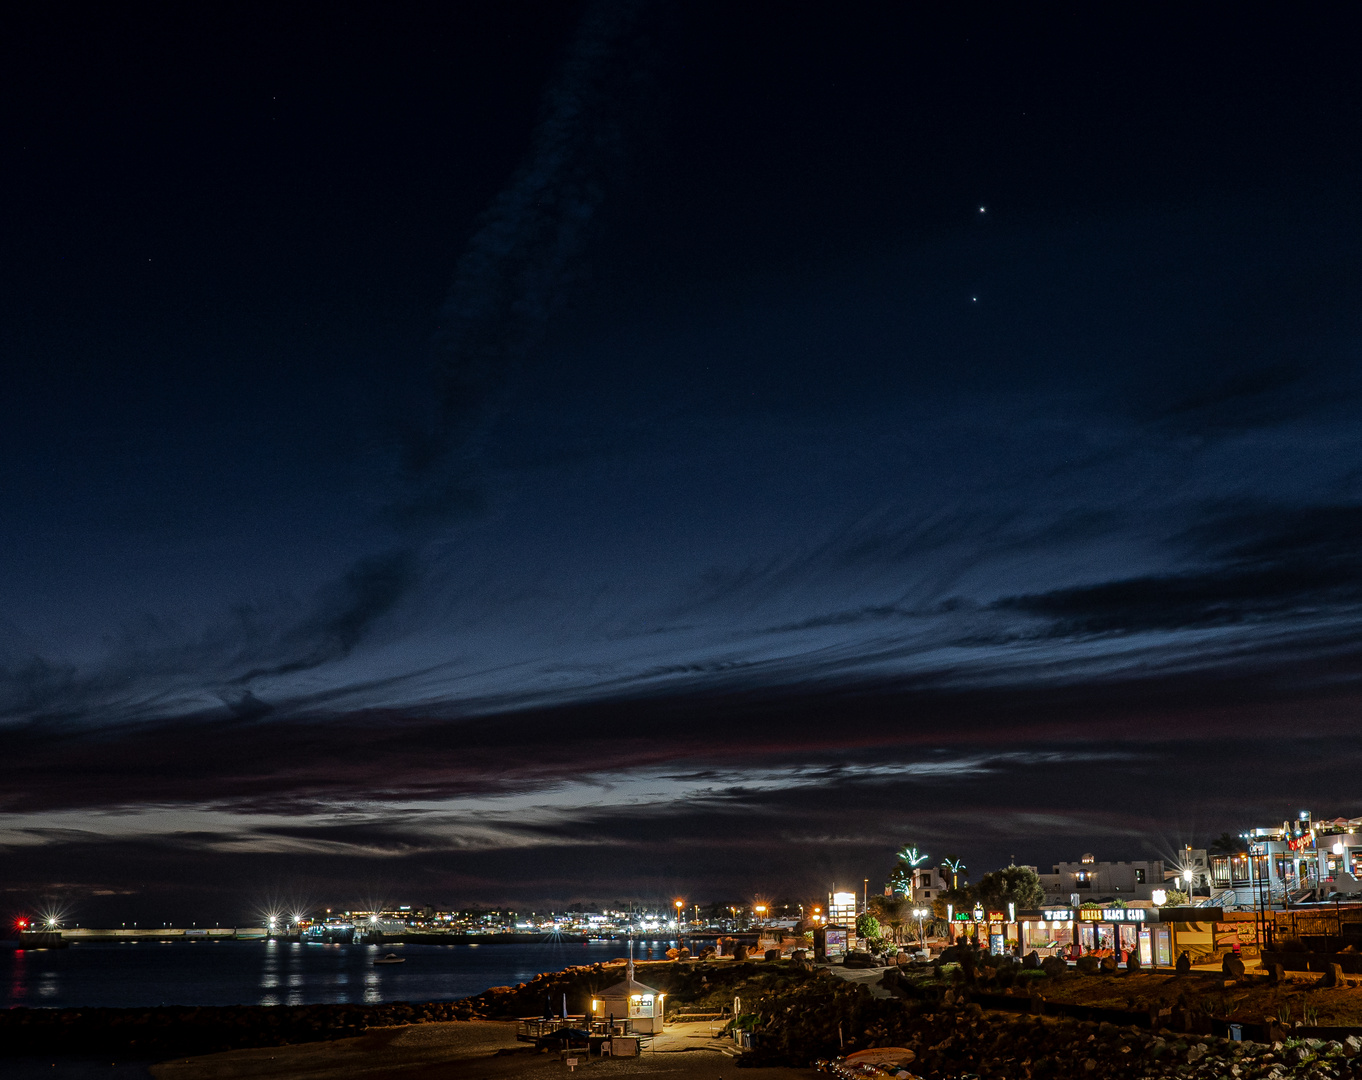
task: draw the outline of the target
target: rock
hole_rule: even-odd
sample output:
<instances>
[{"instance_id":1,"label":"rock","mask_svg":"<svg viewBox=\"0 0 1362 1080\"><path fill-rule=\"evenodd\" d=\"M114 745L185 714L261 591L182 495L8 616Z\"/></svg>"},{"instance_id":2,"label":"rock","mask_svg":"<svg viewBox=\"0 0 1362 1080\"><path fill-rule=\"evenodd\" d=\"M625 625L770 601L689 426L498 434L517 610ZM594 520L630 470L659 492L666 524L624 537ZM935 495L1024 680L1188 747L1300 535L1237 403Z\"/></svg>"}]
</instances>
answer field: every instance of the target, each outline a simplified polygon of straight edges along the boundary
<instances>
[{"instance_id":1,"label":"rock","mask_svg":"<svg viewBox=\"0 0 1362 1080\"><path fill-rule=\"evenodd\" d=\"M1131 952L1125 964L1128 974L1138 974L1142 969L1142 962L1137 952Z\"/></svg>"},{"instance_id":2,"label":"rock","mask_svg":"<svg viewBox=\"0 0 1362 1080\"><path fill-rule=\"evenodd\" d=\"M1085 955L1080 957L1075 963L1075 969L1080 973L1086 975L1095 974L1099 969L1100 965L1098 959L1091 955Z\"/></svg>"},{"instance_id":3,"label":"rock","mask_svg":"<svg viewBox=\"0 0 1362 1080\"><path fill-rule=\"evenodd\" d=\"M764 959L768 961L773 961L781 959L781 950L778 948L766 949L764 955Z\"/></svg>"},{"instance_id":4,"label":"rock","mask_svg":"<svg viewBox=\"0 0 1362 1080\"><path fill-rule=\"evenodd\" d=\"M1269 981L1271 985L1279 985L1285 981L1285 973L1283 965L1279 963L1273 963L1269 969Z\"/></svg>"},{"instance_id":5,"label":"rock","mask_svg":"<svg viewBox=\"0 0 1362 1080\"><path fill-rule=\"evenodd\" d=\"M1191 962L1189 953L1184 950L1179 955L1175 964L1175 970L1177 974L1182 975L1188 974L1191 969Z\"/></svg>"},{"instance_id":6,"label":"rock","mask_svg":"<svg viewBox=\"0 0 1362 1080\"><path fill-rule=\"evenodd\" d=\"M1114 953L1103 958L1100 965L1101 972L1104 974L1114 974L1118 971L1119 965Z\"/></svg>"},{"instance_id":7,"label":"rock","mask_svg":"<svg viewBox=\"0 0 1362 1080\"><path fill-rule=\"evenodd\" d=\"M1343 987L1348 985L1340 964L1336 963L1330 963L1318 986L1329 988Z\"/></svg>"},{"instance_id":8,"label":"rock","mask_svg":"<svg viewBox=\"0 0 1362 1080\"><path fill-rule=\"evenodd\" d=\"M1245 966L1241 958L1232 953L1226 953L1222 961L1222 972L1225 977L1230 978L1239 978L1243 976L1245 972Z\"/></svg>"},{"instance_id":9,"label":"rock","mask_svg":"<svg viewBox=\"0 0 1362 1080\"><path fill-rule=\"evenodd\" d=\"M1033 950L1024 957L1022 967L1028 970L1035 970L1041 968L1041 962L1037 951Z\"/></svg>"},{"instance_id":10,"label":"rock","mask_svg":"<svg viewBox=\"0 0 1362 1080\"><path fill-rule=\"evenodd\" d=\"M1362 1039L1355 1035L1348 1035L1342 1042L1342 1048L1344 1053L1349 1057L1353 1057L1362 1052Z\"/></svg>"},{"instance_id":11,"label":"rock","mask_svg":"<svg viewBox=\"0 0 1362 1080\"><path fill-rule=\"evenodd\" d=\"M1040 969L1051 977L1057 977L1066 974L1069 970L1067 962L1061 957L1052 955L1047 957L1040 961Z\"/></svg>"}]
</instances>

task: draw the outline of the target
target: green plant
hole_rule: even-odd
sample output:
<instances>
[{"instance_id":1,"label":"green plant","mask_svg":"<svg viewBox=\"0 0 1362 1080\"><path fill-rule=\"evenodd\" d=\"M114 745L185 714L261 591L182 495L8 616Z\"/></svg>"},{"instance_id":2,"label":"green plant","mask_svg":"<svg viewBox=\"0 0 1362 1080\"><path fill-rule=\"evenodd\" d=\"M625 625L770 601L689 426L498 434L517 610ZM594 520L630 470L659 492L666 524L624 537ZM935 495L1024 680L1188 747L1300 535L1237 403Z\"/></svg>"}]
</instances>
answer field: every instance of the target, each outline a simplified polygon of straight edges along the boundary
<instances>
[{"instance_id":1,"label":"green plant","mask_svg":"<svg viewBox=\"0 0 1362 1080\"><path fill-rule=\"evenodd\" d=\"M1027 865L1019 867L1014 865L984 874L975 887L976 894L986 907L1002 909L1010 902L1019 908L1036 908L1044 901L1044 891L1036 871Z\"/></svg>"}]
</instances>

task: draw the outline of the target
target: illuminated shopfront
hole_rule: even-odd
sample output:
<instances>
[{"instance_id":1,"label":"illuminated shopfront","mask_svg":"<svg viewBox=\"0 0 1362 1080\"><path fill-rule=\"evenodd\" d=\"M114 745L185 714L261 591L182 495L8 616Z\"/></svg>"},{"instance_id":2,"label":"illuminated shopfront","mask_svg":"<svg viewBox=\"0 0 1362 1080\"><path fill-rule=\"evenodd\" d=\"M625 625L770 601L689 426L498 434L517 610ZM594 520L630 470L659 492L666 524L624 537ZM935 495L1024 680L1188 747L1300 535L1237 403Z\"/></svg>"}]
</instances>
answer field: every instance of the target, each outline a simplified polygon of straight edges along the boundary
<instances>
[{"instance_id":1,"label":"illuminated shopfront","mask_svg":"<svg viewBox=\"0 0 1362 1080\"><path fill-rule=\"evenodd\" d=\"M1071 953L1075 938L1075 923L1073 910L1068 908L1053 908L1019 912L1021 951L1025 954L1035 951L1041 957L1056 955L1067 957Z\"/></svg>"},{"instance_id":2,"label":"illuminated shopfront","mask_svg":"<svg viewBox=\"0 0 1362 1080\"><path fill-rule=\"evenodd\" d=\"M1083 907L1076 912L1077 943L1082 954L1113 955L1122 963L1133 953L1145 966L1170 966L1172 947L1171 928L1159 925L1159 910L1133 907Z\"/></svg>"}]
</instances>

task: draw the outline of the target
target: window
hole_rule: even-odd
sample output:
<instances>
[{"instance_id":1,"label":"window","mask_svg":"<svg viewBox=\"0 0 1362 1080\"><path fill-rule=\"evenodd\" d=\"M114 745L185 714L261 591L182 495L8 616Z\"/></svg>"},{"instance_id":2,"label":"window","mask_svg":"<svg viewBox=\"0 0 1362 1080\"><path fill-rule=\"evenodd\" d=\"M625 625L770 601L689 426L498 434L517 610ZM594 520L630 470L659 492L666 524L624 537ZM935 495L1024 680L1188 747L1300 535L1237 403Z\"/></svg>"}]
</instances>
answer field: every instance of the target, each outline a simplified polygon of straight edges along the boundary
<instances>
[{"instance_id":1,"label":"window","mask_svg":"<svg viewBox=\"0 0 1362 1080\"><path fill-rule=\"evenodd\" d=\"M1143 868L1135 868L1135 879L1137 884L1146 884L1146 870Z\"/></svg>"}]
</instances>

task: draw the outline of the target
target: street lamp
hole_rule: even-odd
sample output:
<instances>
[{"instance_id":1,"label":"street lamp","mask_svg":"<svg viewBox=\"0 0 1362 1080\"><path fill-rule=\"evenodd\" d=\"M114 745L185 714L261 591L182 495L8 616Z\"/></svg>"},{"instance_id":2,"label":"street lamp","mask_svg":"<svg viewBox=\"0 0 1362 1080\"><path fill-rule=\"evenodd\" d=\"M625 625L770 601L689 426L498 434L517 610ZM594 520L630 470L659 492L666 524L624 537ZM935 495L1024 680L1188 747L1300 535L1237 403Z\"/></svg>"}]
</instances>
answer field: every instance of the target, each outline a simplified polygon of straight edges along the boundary
<instances>
[{"instance_id":1,"label":"street lamp","mask_svg":"<svg viewBox=\"0 0 1362 1080\"><path fill-rule=\"evenodd\" d=\"M918 908L913 910L912 915L917 919L919 927L919 945L925 945L925 935L923 927L923 921L928 914L928 910L923 908Z\"/></svg>"},{"instance_id":2,"label":"street lamp","mask_svg":"<svg viewBox=\"0 0 1362 1080\"><path fill-rule=\"evenodd\" d=\"M677 913L678 948L680 947L680 943L682 919L682 912L684 908L684 899L676 899L674 903Z\"/></svg>"}]
</instances>

